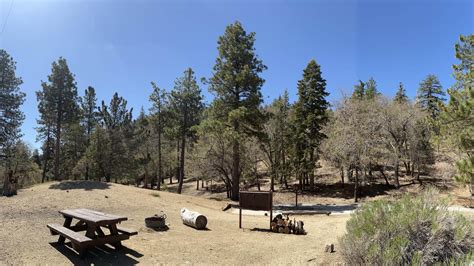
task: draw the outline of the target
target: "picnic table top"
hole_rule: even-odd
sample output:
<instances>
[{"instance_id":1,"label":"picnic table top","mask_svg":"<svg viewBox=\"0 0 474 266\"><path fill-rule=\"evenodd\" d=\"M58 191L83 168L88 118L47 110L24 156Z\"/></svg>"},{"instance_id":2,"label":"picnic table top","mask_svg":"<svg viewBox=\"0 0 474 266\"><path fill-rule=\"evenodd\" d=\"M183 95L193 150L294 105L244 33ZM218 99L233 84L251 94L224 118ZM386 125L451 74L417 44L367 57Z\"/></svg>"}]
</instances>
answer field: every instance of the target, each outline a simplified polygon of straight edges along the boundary
<instances>
[{"instance_id":1,"label":"picnic table top","mask_svg":"<svg viewBox=\"0 0 474 266\"><path fill-rule=\"evenodd\" d=\"M105 224L111 224L118 223L122 221L126 221L128 218L124 216L113 215L87 209L65 209L58 212L62 214L67 217L71 217L85 222Z\"/></svg>"}]
</instances>

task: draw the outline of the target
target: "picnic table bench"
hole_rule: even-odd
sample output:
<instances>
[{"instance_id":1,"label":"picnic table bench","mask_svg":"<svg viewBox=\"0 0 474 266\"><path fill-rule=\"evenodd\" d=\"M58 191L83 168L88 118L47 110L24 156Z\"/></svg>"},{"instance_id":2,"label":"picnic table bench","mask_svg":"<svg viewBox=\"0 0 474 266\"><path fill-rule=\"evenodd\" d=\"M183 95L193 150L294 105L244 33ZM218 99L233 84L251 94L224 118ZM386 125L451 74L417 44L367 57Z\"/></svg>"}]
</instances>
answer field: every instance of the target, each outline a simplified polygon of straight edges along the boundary
<instances>
[{"instance_id":1,"label":"picnic table bench","mask_svg":"<svg viewBox=\"0 0 474 266\"><path fill-rule=\"evenodd\" d=\"M109 244L113 246L117 249L121 248L121 241L128 239L131 235L136 235L137 231L117 226L121 222L127 220L127 217L109 214L87 209L70 209L59 211L63 216L65 220L63 225L57 224L48 224L47 227L49 228L52 235L59 235L58 244L64 244L66 239L70 240L73 248L78 252L81 257L85 255L88 249L98 246ZM78 220L76 224L72 225L73 218L74 219ZM103 229L107 229L110 234L106 234ZM78 232L86 231L85 235Z\"/></svg>"}]
</instances>

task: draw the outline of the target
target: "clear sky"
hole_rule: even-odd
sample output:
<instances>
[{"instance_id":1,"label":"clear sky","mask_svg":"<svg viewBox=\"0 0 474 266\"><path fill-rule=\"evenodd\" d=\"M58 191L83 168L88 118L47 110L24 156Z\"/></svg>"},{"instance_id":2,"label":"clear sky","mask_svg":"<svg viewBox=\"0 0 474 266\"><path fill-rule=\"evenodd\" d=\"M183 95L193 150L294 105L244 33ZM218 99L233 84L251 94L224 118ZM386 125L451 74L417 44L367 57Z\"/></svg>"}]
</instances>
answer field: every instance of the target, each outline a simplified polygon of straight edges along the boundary
<instances>
[{"instance_id":1,"label":"clear sky","mask_svg":"<svg viewBox=\"0 0 474 266\"><path fill-rule=\"evenodd\" d=\"M455 63L454 46L460 34L472 34L474 30L474 0L437 1L433 0L415 1L339 1L335 0L291 1L241 1L215 0L211 1L79 0L0 0L0 48L6 49L17 62L17 74L23 78L22 90L27 93L27 100L23 107L26 117L23 127L24 139L35 147L37 108L35 92L40 89L40 82L47 79L53 61L62 56L67 58L71 71L75 73L80 96L89 85L96 88L99 100L109 101L114 92L119 92L137 112L141 106L148 110L148 97L151 92L150 81L155 81L161 87L171 90L174 80L188 67L192 67L198 77L210 77L217 53L217 37L223 34L225 26L239 19L247 31L256 31L256 51L268 68L262 75L266 80L263 90L265 101L269 102L288 88L292 101L296 100L296 85L306 64L313 58L320 64L330 92L330 101L334 102L344 93L349 94L357 80L374 77L384 95L393 96L400 80L404 83L410 97L414 97L419 83L428 73L436 74L446 89L453 83L451 65ZM213 98L205 85L201 86L208 102Z\"/></svg>"}]
</instances>

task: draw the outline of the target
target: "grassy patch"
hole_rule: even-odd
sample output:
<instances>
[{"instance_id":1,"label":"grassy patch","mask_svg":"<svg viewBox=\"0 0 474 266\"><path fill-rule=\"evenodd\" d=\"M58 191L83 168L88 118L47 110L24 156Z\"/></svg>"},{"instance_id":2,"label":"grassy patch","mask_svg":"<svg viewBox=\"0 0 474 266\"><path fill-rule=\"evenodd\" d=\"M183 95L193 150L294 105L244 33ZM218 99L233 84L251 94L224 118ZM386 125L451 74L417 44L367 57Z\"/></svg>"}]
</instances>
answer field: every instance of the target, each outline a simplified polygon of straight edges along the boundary
<instances>
[{"instance_id":1,"label":"grassy patch","mask_svg":"<svg viewBox=\"0 0 474 266\"><path fill-rule=\"evenodd\" d=\"M151 196L156 197L160 197L160 194L158 192L154 192L150 194Z\"/></svg>"}]
</instances>

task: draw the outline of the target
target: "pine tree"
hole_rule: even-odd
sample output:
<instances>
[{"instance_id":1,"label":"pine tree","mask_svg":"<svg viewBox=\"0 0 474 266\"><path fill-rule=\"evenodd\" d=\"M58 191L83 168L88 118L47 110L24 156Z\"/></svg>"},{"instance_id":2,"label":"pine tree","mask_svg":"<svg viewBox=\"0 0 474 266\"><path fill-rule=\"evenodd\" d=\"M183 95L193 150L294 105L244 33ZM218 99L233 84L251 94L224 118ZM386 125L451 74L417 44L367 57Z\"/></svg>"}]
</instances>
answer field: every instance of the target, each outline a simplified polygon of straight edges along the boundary
<instances>
[{"instance_id":1,"label":"pine tree","mask_svg":"<svg viewBox=\"0 0 474 266\"><path fill-rule=\"evenodd\" d=\"M409 102L408 101L408 98L406 94L406 91L404 87L402 82L400 82L399 85L399 87L395 96L394 101L400 104Z\"/></svg>"},{"instance_id":2,"label":"pine tree","mask_svg":"<svg viewBox=\"0 0 474 266\"><path fill-rule=\"evenodd\" d=\"M298 149L300 150L299 166L302 170L303 178L309 177L311 190L314 186L314 179L315 163L318 159L317 151L321 142L325 137L324 133L321 130L328 120L327 111L329 104L325 98L330 94L326 90L326 81L322 76L320 67L315 60L311 60L304 71L302 80L298 81L298 100L295 104L295 123Z\"/></svg>"},{"instance_id":3,"label":"pine tree","mask_svg":"<svg viewBox=\"0 0 474 266\"><path fill-rule=\"evenodd\" d=\"M254 46L255 38L255 33L247 33L243 28L240 22L236 22L227 27L223 36L219 37L218 44L218 50L219 54L213 69L213 76L210 80L210 91L215 93L215 98L212 106L217 109L216 114L218 119L229 125L231 130L234 134L234 138L232 142L232 191L231 196L232 200L238 200L241 174L241 141L244 136L255 136L261 134L264 116L260 108L262 101L261 88L265 80L258 75L266 69L266 67L256 54Z\"/></svg>"},{"instance_id":4,"label":"pine tree","mask_svg":"<svg viewBox=\"0 0 474 266\"><path fill-rule=\"evenodd\" d=\"M363 81L359 80L359 84L355 85L354 87L354 91L351 98L361 100L365 98L365 83Z\"/></svg>"},{"instance_id":5,"label":"pine tree","mask_svg":"<svg viewBox=\"0 0 474 266\"><path fill-rule=\"evenodd\" d=\"M128 172L127 163L128 165L129 152L127 148L126 141L130 136L127 134L130 129L132 121L132 113L133 109L128 109L126 100L115 93L112 98L108 107L103 100L101 106L99 109L100 119L106 130L109 145L108 149L110 152L107 159L108 163L105 177L107 182L110 182L113 177L116 184L120 178L123 178Z\"/></svg>"},{"instance_id":6,"label":"pine tree","mask_svg":"<svg viewBox=\"0 0 474 266\"><path fill-rule=\"evenodd\" d=\"M16 194L16 189L15 182L12 182L13 174L12 165L12 161L14 153L14 149L21 135L20 127L24 119L24 115L20 109L20 108L24 101L25 94L21 92L19 87L22 83L22 79L16 76L16 63L10 55L4 50L0 48L0 135L0 161L4 165L6 170L3 191L3 196L11 196Z\"/></svg>"},{"instance_id":7,"label":"pine tree","mask_svg":"<svg viewBox=\"0 0 474 266\"><path fill-rule=\"evenodd\" d=\"M186 140L194 138L196 133L192 126L199 124L204 106L202 102L203 98L192 69L188 68L184 73L184 77L178 78L175 82L175 86L170 95L170 107L174 116L180 137L180 157L178 194L181 194L183 183L185 172L185 160Z\"/></svg>"},{"instance_id":8,"label":"pine tree","mask_svg":"<svg viewBox=\"0 0 474 266\"><path fill-rule=\"evenodd\" d=\"M52 71L48 78L48 82L42 82L42 91L37 92L37 96L39 101L39 110L44 119L44 123L53 123L52 131L55 139L54 150L54 176L57 180L61 178L60 168L61 158L61 146L62 134L67 124L78 122L78 98L76 84L74 76L70 71L65 58L60 57L57 61L52 63Z\"/></svg>"},{"instance_id":9,"label":"pine tree","mask_svg":"<svg viewBox=\"0 0 474 266\"><path fill-rule=\"evenodd\" d=\"M16 76L16 63L10 55L4 50L0 48L0 112L1 116L0 123L0 159L5 163L5 169L10 169L9 158L12 152L12 148L21 136L20 127L24 119L24 115L20 108L25 99L25 94L20 91L20 85L23 83L21 78Z\"/></svg>"},{"instance_id":10,"label":"pine tree","mask_svg":"<svg viewBox=\"0 0 474 266\"><path fill-rule=\"evenodd\" d=\"M167 104L167 95L165 90L161 89L153 82L151 82L152 87L153 91L150 97L150 101L152 102L152 106L150 110L152 117L152 124L157 136L158 163L158 172L157 189L160 190L160 187L163 180L163 167L162 144L162 138L165 126L165 108ZM172 176L170 176L170 183L172 183Z\"/></svg>"},{"instance_id":11,"label":"pine tree","mask_svg":"<svg viewBox=\"0 0 474 266\"><path fill-rule=\"evenodd\" d=\"M145 189L150 183L150 188L153 188L153 182L151 173L150 169L152 168L151 145L151 129L149 117L145 113L143 106L138 117L134 122L134 139L135 137L133 148L134 146L136 156L136 160L141 172L140 174L143 178Z\"/></svg>"},{"instance_id":12,"label":"pine tree","mask_svg":"<svg viewBox=\"0 0 474 266\"><path fill-rule=\"evenodd\" d=\"M41 149L42 149L42 183L50 179L48 173L51 167L51 161L50 163L51 156L54 152L54 140L53 133L54 123L53 110L50 109L51 105L47 103L44 93L41 90L36 93L37 98L39 115L39 119L37 119L37 125L36 130L38 134L36 139L43 142Z\"/></svg>"},{"instance_id":13,"label":"pine tree","mask_svg":"<svg viewBox=\"0 0 474 266\"><path fill-rule=\"evenodd\" d=\"M448 92L450 96L450 100L448 104L441 114L441 127L445 137L460 155L462 159L456 162L458 172L455 177L456 181L469 185L471 191L471 195L474 195L474 89L473 85L474 75L472 65L474 54L474 35L460 36L460 42L455 46L456 52L456 58L461 62L457 65L453 65L454 75L456 79L456 83Z\"/></svg>"},{"instance_id":14,"label":"pine tree","mask_svg":"<svg viewBox=\"0 0 474 266\"><path fill-rule=\"evenodd\" d=\"M270 190L274 191L275 180L280 179L280 184L284 184L287 186L288 169L287 158L289 151L291 134L291 130L289 118L290 105L288 92L286 89L283 94L273 101L270 105L265 108L268 118L264 126L265 132L265 137L261 144L261 148L265 154L270 168L270 175L271 179L270 186Z\"/></svg>"},{"instance_id":15,"label":"pine tree","mask_svg":"<svg viewBox=\"0 0 474 266\"><path fill-rule=\"evenodd\" d=\"M426 79L421 82L418 91L417 100L422 109L426 111L433 120L436 120L438 116L440 111L440 107L446 99L442 97L445 96L445 92L444 92L440 83L438 79L435 75L429 74Z\"/></svg>"},{"instance_id":16,"label":"pine tree","mask_svg":"<svg viewBox=\"0 0 474 266\"><path fill-rule=\"evenodd\" d=\"M85 129L86 139L86 147L89 147L91 142L92 133L98 122L97 101L95 90L93 87L90 86L85 90L85 94L81 102L82 124ZM85 171L85 180L89 180L89 175L90 167L89 163L87 163Z\"/></svg>"},{"instance_id":17,"label":"pine tree","mask_svg":"<svg viewBox=\"0 0 474 266\"><path fill-rule=\"evenodd\" d=\"M377 89L377 85L374 79L371 77L368 82L365 83L366 87L365 92L365 99L371 100L378 96L380 94Z\"/></svg>"}]
</instances>

